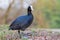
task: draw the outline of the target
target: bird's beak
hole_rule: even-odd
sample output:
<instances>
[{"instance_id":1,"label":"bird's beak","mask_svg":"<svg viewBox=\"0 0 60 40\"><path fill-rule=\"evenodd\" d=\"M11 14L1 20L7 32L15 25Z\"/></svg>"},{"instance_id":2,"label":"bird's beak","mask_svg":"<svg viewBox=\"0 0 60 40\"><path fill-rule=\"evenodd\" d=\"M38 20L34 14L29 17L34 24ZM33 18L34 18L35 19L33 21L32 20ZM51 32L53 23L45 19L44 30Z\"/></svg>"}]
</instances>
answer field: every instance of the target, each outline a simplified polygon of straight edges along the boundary
<instances>
[{"instance_id":1,"label":"bird's beak","mask_svg":"<svg viewBox=\"0 0 60 40\"><path fill-rule=\"evenodd\" d=\"M31 7L32 12L34 10L32 6Z\"/></svg>"}]
</instances>

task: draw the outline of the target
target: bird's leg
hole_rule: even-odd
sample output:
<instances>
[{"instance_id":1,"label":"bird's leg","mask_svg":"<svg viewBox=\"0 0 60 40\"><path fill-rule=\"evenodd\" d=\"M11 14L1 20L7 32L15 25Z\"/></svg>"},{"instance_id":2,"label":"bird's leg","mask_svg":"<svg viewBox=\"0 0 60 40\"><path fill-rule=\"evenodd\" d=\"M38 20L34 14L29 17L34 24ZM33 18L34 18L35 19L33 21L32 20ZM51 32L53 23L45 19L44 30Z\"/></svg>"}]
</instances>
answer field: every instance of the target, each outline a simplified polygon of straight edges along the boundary
<instances>
[{"instance_id":1,"label":"bird's leg","mask_svg":"<svg viewBox=\"0 0 60 40\"><path fill-rule=\"evenodd\" d=\"M18 30L19 37L21 38L20 30Z\"/></svg>"}]
</instances>

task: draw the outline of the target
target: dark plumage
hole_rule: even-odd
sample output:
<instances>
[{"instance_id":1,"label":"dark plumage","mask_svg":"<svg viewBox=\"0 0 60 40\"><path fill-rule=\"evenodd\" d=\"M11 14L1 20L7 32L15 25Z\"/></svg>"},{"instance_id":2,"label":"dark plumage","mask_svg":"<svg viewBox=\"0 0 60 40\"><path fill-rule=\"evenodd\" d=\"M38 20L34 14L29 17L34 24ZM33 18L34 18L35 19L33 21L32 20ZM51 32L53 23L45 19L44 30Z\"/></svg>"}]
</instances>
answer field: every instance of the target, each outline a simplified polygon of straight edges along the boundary
<instances>
[{"instance_id":1,"label":"dark plumage","mask_svg":"<svg viewBox=\"0 0 60 40\"><path fill-rule=\"evenodd\" d=\"M20 34L20 30L24 31L24 30L30 26L33 20L33 18L31 6L29 6L27 10L27 15L23 16L19 16L19 17L15 19L17 20L14 20L10 26L10 28L8 29L13 30L18 30L19 35Z\"/></svg>"}]
</instances>

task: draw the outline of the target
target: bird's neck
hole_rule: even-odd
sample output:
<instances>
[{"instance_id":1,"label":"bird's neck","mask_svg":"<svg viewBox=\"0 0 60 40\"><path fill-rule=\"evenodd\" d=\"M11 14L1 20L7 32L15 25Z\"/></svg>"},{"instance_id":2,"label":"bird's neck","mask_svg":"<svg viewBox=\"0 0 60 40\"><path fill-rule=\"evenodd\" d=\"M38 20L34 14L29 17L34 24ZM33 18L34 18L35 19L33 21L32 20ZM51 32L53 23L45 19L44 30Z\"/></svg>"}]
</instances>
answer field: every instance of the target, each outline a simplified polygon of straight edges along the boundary
<instances>
[{"instance_id":1,"label":"bird's neck","mask_svg":"<svg viewBox=\"0 0 60 40\"><path fill-rule=\"evenodd\" d=\"M32 12L30 11L28 11L28 15L32 15Z\"/></svg>"}]
</instances>

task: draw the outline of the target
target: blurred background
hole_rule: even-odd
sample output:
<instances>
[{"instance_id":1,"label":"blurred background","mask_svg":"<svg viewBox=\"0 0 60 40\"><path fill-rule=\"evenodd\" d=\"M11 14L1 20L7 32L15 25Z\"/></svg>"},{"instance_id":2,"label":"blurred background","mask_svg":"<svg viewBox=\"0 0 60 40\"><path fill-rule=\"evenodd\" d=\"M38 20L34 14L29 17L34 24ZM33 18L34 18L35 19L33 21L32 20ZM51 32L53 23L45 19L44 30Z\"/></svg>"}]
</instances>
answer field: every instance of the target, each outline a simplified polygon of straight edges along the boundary
<instances>
[{"instance_id":1,"label":"blurred background","mask_svg":"<svg viewBox=\"0 0 60 40\"><path fill-rule=\"evenodd\" d=\"M26 15L27 14L26 10L27 12L27 7L30 5L32 5L34 10L32 11L34 18L34 20L31 26L33 27L46 28L60 28L60 0L0 0L0 25L5 25L3 24L8 25L10 25L14 19L15 20L18 16Z\"/></svg>"}]
</instances>

